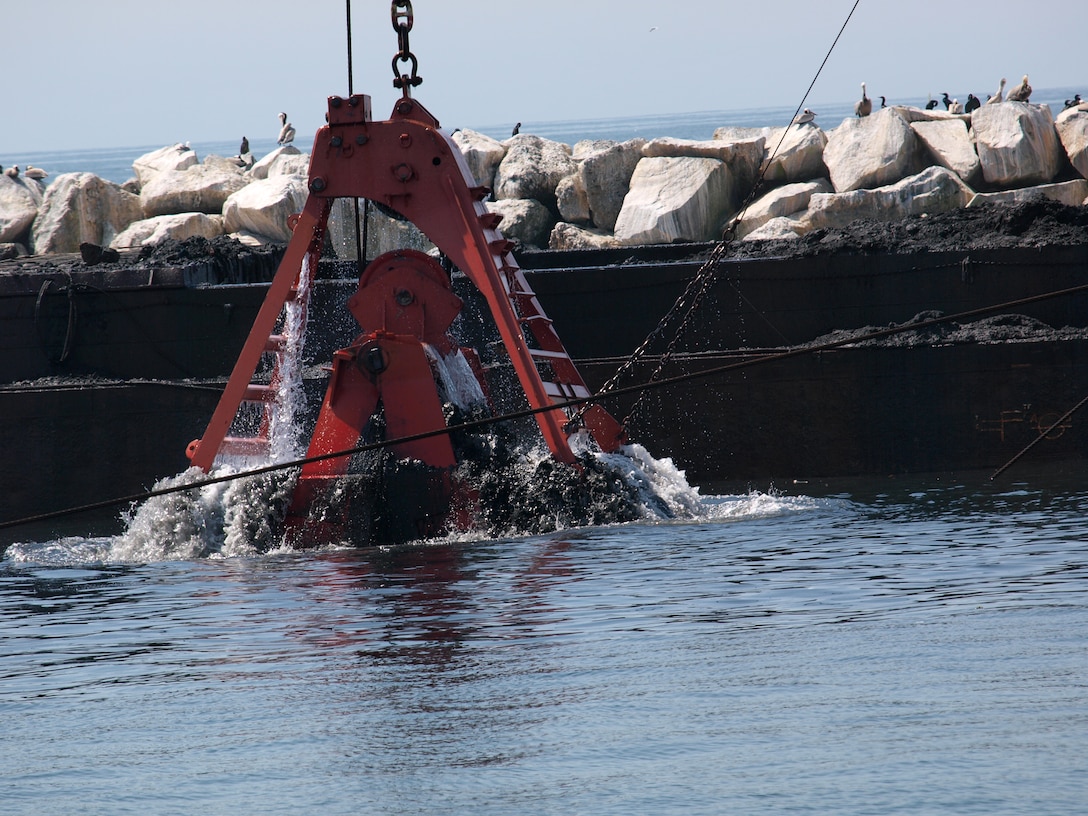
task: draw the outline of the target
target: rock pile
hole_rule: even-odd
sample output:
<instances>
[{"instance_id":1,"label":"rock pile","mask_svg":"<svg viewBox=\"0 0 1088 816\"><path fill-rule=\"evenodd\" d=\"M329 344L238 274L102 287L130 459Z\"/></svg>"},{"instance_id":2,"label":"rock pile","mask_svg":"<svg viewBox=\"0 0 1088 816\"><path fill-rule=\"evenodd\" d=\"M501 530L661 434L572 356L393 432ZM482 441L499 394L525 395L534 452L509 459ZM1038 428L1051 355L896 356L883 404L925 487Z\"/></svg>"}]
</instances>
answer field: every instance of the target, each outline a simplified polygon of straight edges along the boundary
<instances>
[{"instance_id":1,"label":"rock pile","mask_svg":"<svg viewBox=\"0 0 1088 816\"><path fill-rule=\"evenodd\" d=\"M781 128L720 128L711 140L582 141L572 146L522 133L501 142L467 129L453 134L477 183L494 191L486 206L503 215L502 232L527 246L565 249L716 240L728 229L738 239L796 238L816 230L840 228L858 219L892 222L917 214L936 214L990 202L1015 203L1043 197L1071 205L1088 204L1088 103L1064 111L1055 119L1045 105L1006 101L964 114L895 106L863 118L850 118L826 133L812 123ZM252 155L200 159L189 147L179 144L140 157L134 164L135 179L119 186L88 173L61 174L46 188L38 179L0 177L0 253L75 253L84 242L120 249L151 245L168 238L231 236L254 245L289 241L288 216L303 209L309 156L287 144L254 163ZM424 236L389 213L369 207L368 256L397 246L430 247ZM355 257L354 210L341 200L330 218L330 238L338 254Z\"/></svg>"}]
</instances>

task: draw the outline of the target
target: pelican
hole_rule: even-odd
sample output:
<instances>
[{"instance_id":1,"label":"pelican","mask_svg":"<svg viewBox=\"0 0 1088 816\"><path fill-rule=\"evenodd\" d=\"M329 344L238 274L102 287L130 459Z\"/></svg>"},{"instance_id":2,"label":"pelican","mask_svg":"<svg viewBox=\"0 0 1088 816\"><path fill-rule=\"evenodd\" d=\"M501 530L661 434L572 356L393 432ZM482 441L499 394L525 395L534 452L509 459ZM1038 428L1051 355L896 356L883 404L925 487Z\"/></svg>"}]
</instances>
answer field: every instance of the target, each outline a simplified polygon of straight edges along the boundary
<instances>
[{"instance_id":1,"label":"pelican","mask_svg":"<svg viewBox=\"0 0 1088 816\"><path fill-rule=\"evenodd\" d=\"M1008 92L1006 99L1009 101L1028 102L1032 89L1028 82L1028 76L1024 75L1019 85Z\"/></svg>"},{"instance_id":2,"label":"pelican","mask_svg":"<svg viewBox=\"0 0 1088 816\"><path fill-rule=\"evenodd\" d=\"M862 96L860 100L855 104L854 111L856 116L861 117L866 117L870 115L872 110L872 103L871 99L867 97L866 90L866 83L861 82Z\"/></svg>"},{"instance_id":3,"label":"pelican","mask_svg":"<svg viewBox=\"0 0 1088 816\"><path fill-rule=\"evenodd\" d=\"M15 165L11 167L4 170L4 175L13 179L17 178L19 174L20 170L19 165Z\"/></svg>"},{"instance_id":4,"label":"pelican","mask_svg":"<svg viewBox=\"0 0 1088 816\"><path fill-rule=\"evenodd\" d=\"M295 135L295 129L292 124L287 121L287 114L282 112L278 115L282 125L277 142L280 145L285 145L292 142Z\"/></svg>"},{"instance_id":5,"label":"pelican","mask_svg":"<svg viewBox=\"0 0 1088 816\"><path fill-rule=\"evenodd\" d=\"M23 174L28 178L36 180L44 180L48 175L48 173L42 169L28 164Z\"/></svg>"},{"instance_id":6,"label":"pelican","mask_svg":"<svg viewBox=\"0 0 1088 816\"><path fill-rule=\"evenodd\" d=\"M955 114L961 114L965 111L963 105L959 103L958 98L953 98L950 106L949 107L949 112Z\"/></svg>"},{"instance_id":7,"label":"pelican","mask_svg":"<svg viewBox=\"0 0 1088 816\"><path fill-rule=\"evenodd\" d=\"M522 124L521 122L517 122L512 130L512 136L515 136L519 134L520 128Z\"/></svg>"},{"instance_id":8,"label":"pelican","mask_svg":"<svg viewBox=\"0 0 1088 816\"><path fill-rule=\"evenodd\" d=\"M811 110L806 108L801 114L794 118L792 124L802 125L803 124L812 124L817 114Z\"/></svg>"},{"instance_id":9,"label":"pelican","mask_svg":"<svg viewBox=\"0 0 1088 816\"><path fill-rule=\"evenodd\" d=\"M964 107L964 113L970 113L982 106L980 100L973 93L969 93L967 102Z\"/></svg>"},{"instance_id":10,"label":"pelican","mask_svg":"<svg viewBox=\"0 0 1088 816\"><path fill-rule=\"evenodd\" d=\"M1006 82L1006 78L1001 78L997 92L987 100L986 104L995 104L1003 101L1003 95Z\"/></svg>"}]
</instances>

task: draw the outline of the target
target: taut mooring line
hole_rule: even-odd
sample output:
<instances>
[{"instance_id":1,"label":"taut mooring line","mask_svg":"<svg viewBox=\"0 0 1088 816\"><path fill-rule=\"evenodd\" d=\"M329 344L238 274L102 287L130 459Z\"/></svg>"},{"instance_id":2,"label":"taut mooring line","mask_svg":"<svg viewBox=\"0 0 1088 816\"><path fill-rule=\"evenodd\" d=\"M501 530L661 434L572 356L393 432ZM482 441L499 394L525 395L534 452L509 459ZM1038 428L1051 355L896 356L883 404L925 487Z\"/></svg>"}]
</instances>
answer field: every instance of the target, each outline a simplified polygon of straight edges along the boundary
<instances>
[{"instance_id":1,"label":"taut mooring line","mask_svg":"<svg viewBox=\"0 0 1088 816\"><path fill-rule=\"evenodd\" d=\"M461 431L473 430L502 422L525 418L547 411L571 408L608 399L712 376L764 364L793 358L951 322L957 322L1016 307L1088 291L1088 283L1077 286L959 313L879 330L862 335L750 358L725 365L616 389L537 408L529 408L495 417L487 417L421 433L282 463L273 464L237 473L204 479L198 482L158 489L32 516L0 522L0 529L4 529L122 505L202 487L302 466L309 463L348 456ZM1087 398L1072 410L1067 416L1086 402Z\"/></svg>"},{"instance_id":2,"label":"taut mooring line","mask_svg":"<svg viewBox=\"0 0 1088 816\"><path fill-rule=\"evenodd\" d=\"M1046 429L1040 432L1039 435L1004 465L996 470L989 478L993 481L1016 462L1026 454L1036 445L1049 435L1053 431L1061 425L1088 402L1088 396L1086 396L1072 408L1063 415Z\"/></svg>"}]
</instances>

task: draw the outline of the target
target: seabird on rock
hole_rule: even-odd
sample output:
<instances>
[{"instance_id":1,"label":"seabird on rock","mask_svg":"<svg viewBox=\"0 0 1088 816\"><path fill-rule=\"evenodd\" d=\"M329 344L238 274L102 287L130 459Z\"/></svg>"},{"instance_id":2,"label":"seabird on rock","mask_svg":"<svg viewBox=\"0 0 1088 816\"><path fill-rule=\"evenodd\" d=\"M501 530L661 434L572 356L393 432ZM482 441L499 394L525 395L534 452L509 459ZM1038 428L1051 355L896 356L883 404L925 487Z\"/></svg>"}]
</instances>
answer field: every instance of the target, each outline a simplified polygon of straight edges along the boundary
<instances>
[{"instance_id":1,"label":"seabird on rock","mask_svg":"<svg viewBox=\"0 0 1088 816\"><path fill-rule=\"evenodd\" d=\"M1067 109L1080 105L1082 101L1081 97L1079 93L1074 95L1073 99L1069 99L1065 100L1064 104L1064 108Z\"/></svg>"},{"instance_id":2,"label":"seabird on rock","mask_svg":"<svg viewBox=\"0 0 1088 816\"><path fill-rule=\"evenodd\" d=\"M952 102L947 92L943 92L942 96L942 100L947 110L949 110L951 106Z\"/></svg>"},{"instance_id":3,"label":"seabird on rock","mask_svg":"<svg viewBox=\"0 0 1088 816\"><path fill-rule=\"evenodd\" d=\"M887 107L886 102L886 100L885 96L880 96L881 103L881 107L882 109Z\"/></svg>"},{"instance_id":4,"label":"seabird on rock","mask_svg":"<svg viewBox=\"0 0 1088 816\"><path fill-rule=\"evenodd\" d=\"M1003 95L1006 82L1006 78L1002 77L1000 81L998 90L997 90L996 94L988 98L986 104L995 104L1003 101Z\"/></svg>"},{"instance_id":5,"label":"seabird on rock","mask_svg":"<svg viewBox=\"0 0 1088 816\"><path fill-rule=\"evenodd\" d=\"M9 168L8 168L3 171L5 175L13 179L18 177L20 170L18 165L15 165Z\"/></svg>"},{"instance_id":6,"label":"seabird on rock","mask_svg":"<svg viewBox=\"0 0 1088 816\"><path fill-rule=\"evenodd\" d=\"M980 100L973 93L969 93L967 102L964 107L964 113L970 113L982 106Z\"/></svg>"},{"instance_id":7,"label":"seabird on rock","mask_svg":"<svg viewBox=\"0 0 1088 816\"><path fill-rule=\"evenodd\" d=\"M296 131L292 124L287 121L287 115L284 111L279 114L281 124L281 129L277 141L278 145L285 145L291 143L295 136Z\"/></svg>"},{"instance_id":8,"label":"seabird on rock","mask_svg":"<svg viewBox=\"0 0 1088 816\"><path fill-rule=\"evenodd\" d=\"M1006 99L1009 101L1028 102L1033 89L1028 83L1028 76L1024 75L1019 85L1008 92Z\"/></svg>"},{"instance_id":9,"label":"seabird on rock","mask_svg":"<svg viewBox=\"0 0 1088 816\"><path fill-rule=\"evenodd\" d=\"M245 136L243 136L241 142L239 153L240 156L250 153L250 148L248 140Z\"/></svg>"},{"instance_id":10,"label":"seabird on rock","mask_svg":"<svg viewBox=\"0 0 1088 816\"><path fill-rule=\"evenodd\" d=\"M190 144L187 140L186 142L182 143L178 143L174 145L174 148L180 152L184 152L191 149Z\"/></svg>"},{"instance_id":11,"label":"seabird on rock","mask_svg":"<svg viewBox=\"0 0 1088 816\"><path fill-rule=\"evenodd\" d=\"M862 97L855 105L854 111L856 116L861 117L866 117L870 115L872 110L872 101L867 97L866 90L866 85L864 81L861 83L862 93Z\"/></svg>"},{"instance_id":12,"label":"seabird on rock","mask_svg":"<svg viewBox=\"0 0 1088 816\"><path fill-rule=\"evenodd\" d=\"M925 106L925 110L931 110L936 108L938 101L929 96L928 100Z\"/></svg>"},{"instance_id":13,"label":"seabird on rock","mask_svg":"<svg viewBox=\"0 0 1088 816\"><path fill-rule=\"evenodd\" d=\"M955 114L961 114L964 112L964 108L962 104L958 102L958 98L954 98L949 108L949 112Z\"/></svg>"},{"instance_id":14,"label":"seabird on rock","mask_svg":"<svg viewBox=\"0 0 1088 816\"><path fill-rule=\"evenodd\" d=\"M517 122L513 128L511 135L514 136L518 135L520 131L521 122Z\"/></svg>"},{"instance_id":15,"label":"seabird on rock","mask_svg":"<svg viewBox=\"0 0 1088 816\"><path fill-rule=\"evenodd\" d=\"M795 117L792 123L797 125L808 124L812 124L817 114L811 110L806 108L802 113Z\"/></svg>"},{"instance_id":16,"label":"seabird on rock","mask_svg":"<svg viewBox=\"0 0 1088 816\"><path fill-rule=\"evenodd\" d=\"M36 180L44 180L48 175L48 173L42 169L29 164L23 174L28 178Z\"/></svg>"}]
</instances>

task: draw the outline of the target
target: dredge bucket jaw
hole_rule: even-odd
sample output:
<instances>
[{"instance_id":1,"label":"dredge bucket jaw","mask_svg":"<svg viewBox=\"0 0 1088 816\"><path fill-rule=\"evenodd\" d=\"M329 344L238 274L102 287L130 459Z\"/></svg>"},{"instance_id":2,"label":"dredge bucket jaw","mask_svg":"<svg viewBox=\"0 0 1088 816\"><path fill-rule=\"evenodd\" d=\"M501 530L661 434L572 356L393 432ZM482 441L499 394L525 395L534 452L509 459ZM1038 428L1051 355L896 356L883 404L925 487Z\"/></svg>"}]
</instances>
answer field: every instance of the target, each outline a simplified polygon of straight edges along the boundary
<instances>
[{"instance_id":1,"label":"dredge bucket jaw","mask_svg":"<svg viewBox=\"0 0 1088 816\"><path fill-rule=\"evenodd\" d=\"M570 414L556 404L592 396L513 257L513 245L497 230L501 216L488 212L484 201L491 191L476 185L460 150L421 103L404 95L387 121L371 121L369 96L329 97L328 124L317 132L311 156L307 200L278 271L206 433L188 448L192 463L208 471L224 453L266 451L280 358L268 383L253 380L263 354L280 354L284 341L276 335L281 313L289 302L303 310L327 227L331 203L336 198L367 199L410 220L476 286L485 299L511 365L551 456L569 466L578 462L568 440ZM388 502L399 503L406 522L386 525L419 538L467 522L473 492L451 477L459 457L446 429L452 396L439 373L451 365L475 381L474 398L486 408L487 387L472 349L461 349L448 332L461 307L445 269L429 255L402 249L377 258L367 266L348 305L363 333L333 355L328 386L288 512L287 525L299 545L365 532L375 539L374 518L391 518ZM594 405L581 412L580 422L604 452L615 451L624 441L623 429L603 408ZM258 401L266 415L257 434L244 438L227 435L241 405ZM336 454L371 442L409 440L395 443L384 457ZM414 482L416 488L390 492L398 481ZM403 465L390 474L390 459ZM379 532L378 539L399 533Z\"/></svg>"}]
</instances>

